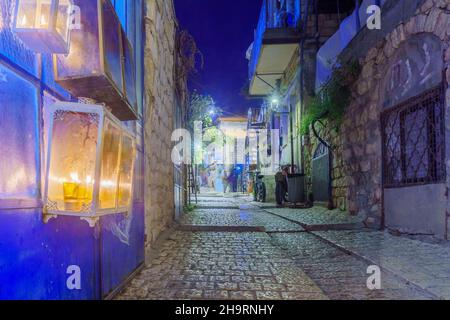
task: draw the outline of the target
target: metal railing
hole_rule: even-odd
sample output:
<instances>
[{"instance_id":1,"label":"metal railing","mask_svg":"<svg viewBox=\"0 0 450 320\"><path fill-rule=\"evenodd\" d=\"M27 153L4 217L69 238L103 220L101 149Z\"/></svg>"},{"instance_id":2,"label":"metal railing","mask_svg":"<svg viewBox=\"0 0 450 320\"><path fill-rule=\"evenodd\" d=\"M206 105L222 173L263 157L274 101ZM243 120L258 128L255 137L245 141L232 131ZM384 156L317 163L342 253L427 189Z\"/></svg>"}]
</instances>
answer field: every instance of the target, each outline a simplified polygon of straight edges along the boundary
<instances>
[{"instance_id":1,"label":"metal railing","mask_svg":"<svg viewBox=\"0 0 450 320\"><path fill-rule=\"evenodd\" d=\"M302 0L286 0L290 4L283 10L278 10L275 5L275 1L269 0L263 0L263 2L257 27L255 31L254 41L249 66L249 80L253 77L256 72L259 56L262 48L264 35L267 29L286 28L297 28L301 19L301 6Z\"/></svg>"},{"instance_id":2,"label":"metal railing","mask_svg":"<svg viewBox=\"0 0 450 320\"><path fill-rule=\"evenodd\" d=\"M430 90L419 96L411 99L383 113L381 117L383 140L383 183L385 188L396 188L414 185L429 184L444 182L446 177L445 156L445 133L444 90L442 86Z\"/></svg>"}]
</instances>

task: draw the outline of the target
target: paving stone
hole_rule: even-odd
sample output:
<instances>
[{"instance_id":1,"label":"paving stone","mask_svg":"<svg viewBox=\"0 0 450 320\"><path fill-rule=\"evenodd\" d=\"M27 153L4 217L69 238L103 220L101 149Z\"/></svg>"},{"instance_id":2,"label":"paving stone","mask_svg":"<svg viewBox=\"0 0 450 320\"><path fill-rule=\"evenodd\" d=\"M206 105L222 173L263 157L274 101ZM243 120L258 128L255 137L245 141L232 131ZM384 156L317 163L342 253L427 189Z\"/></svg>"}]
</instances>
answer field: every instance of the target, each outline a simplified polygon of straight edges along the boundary
<instances>
[{"instance_id":1,"label":"paving stone","mask_svg":"<svg viewBox=\"0 0 450 320\"><path fill-rule=\"evenodd\" d=\"M367 269L369 264L334 247L322 241L312 234L306 233L300 233L298 234L278 234L272 235L273 241L279 246L287 250L297 266L301 268L324 292L331 299L339 300L344 299L374 299L378 300L383 299L416 299L430 297L427 295L418 291L414 288L386 273L382 272L381 276L382 290L369 290L366 283L368 278ZM287 290L297 292L300 288L298 284L287 284ZM307 292L306 285L302 284L303 291Z\"/></svg>"},{"instance_id":2,"label":"paving stone","mask_svg":"<svg viewBox=\"0 0 450 320\"><path fill-rule=\"evenodd\" d=\"M266 231L272 232L281 231L303 231L303 228L299 225L272 215L262 211L244 211L237 209L226 209L216 208L214 209L199 209L183 216L179 222L181 225L214 226L231 226L264 227Z\"/></svg>"},{"instance_id":3,"label":"paving stone","mask_svg":"<svg viewBox=\"0 0 450 320\"><path fill-rule=\"evenodd\" d=\"M199 202L206 206L182 217L181 222L185 224L221 226L263 226L268 232L234 232L230 229L218 232L175 231L162 245L158 254L151 262L124 290L117 298L122 300L141 299L185 299L189 300L220 299L270 300L274 299L297 300L344 299L427 299L432 297L389 274L382 273L382 290L369 290L366 285L368 263L333 246L311 233L307 233L297 224L263 211L258 207L248 203L248 198L230 196L226 197L199 197ZM447 296L450 292L447 266L450 261L447 251L419 242L398 242L378 233L333 231L316 233L331 241L372 258L402 272L408 272L411 278L428 285L429 290L440 296ZM296 211L282 209L287 219L311 223L346 223L357 220L337 214L330 219L330 212L320 211L310 211L301 215ZM227 209L230 204L241 209Z\"/></svg>"},{"instance_id":4,"label":"paving stone","mask_svg":"<svg viewBox=\"0 0 450 320\"><path fill-rule=\"evenodd\" d=\"M362 225L363 221L362 217L358 216L353 216L346 212L339 210L340 209L331 210L321 207L315 207L307 209L278 208L269 207L266 206L264 210L268 212L308 226L333 225Z\"/></svg>"},{"instance_id":5,"label":"paving stone","mask_svg":"<svg viewBox=\"0 0 450 320\"><path fill-rule=\"evenodd\" d=\"M307 284L308 291L313 291L317 294L326 297L310 278L276 247L271 242L270 236L265 233L245 233L185 232L177 231L171 236L171 240L162 245L161 252L165 258L158 257L161 263L157 265L151 265L142 271L133 282L136 287L129 287L117 299L121 299L133 297L137 299L160 299L163 292L168 294L167 299L281 299L281 292L287 286L280 280L286 275L293 275L288 281L298 284ZM219 260L224 256L211 253L225 252L227 260L251 270L244 273L251 273L251 275L233 271L233 275L225 275L225 267L220 265ZM199 266L208 261L215 262L212 267L198 270ZM169 276L180 280L163 281ZM158 269L157 273L152 269ZM273 268L274 264L279 267ZM278 274L281 278L277 279Z\"/></svg>"},{"instance_id":6,"label":"paving stone","mask_svg":"<svg viewBox=\"0 0 450 320\"><path fill-rule=\"evenodd\" d=\"M446 246L419 241L401 237L396 237L386 232L370 231L372 232L350 231L330 231L328 232L317 232L318 235L337 245L344 247L358 255L368 259L378 266L383 267L406 279L422 288L427 290L434 294L440 298L450 299L450 268L450 248Z\"/></svg>"}]
</instances>

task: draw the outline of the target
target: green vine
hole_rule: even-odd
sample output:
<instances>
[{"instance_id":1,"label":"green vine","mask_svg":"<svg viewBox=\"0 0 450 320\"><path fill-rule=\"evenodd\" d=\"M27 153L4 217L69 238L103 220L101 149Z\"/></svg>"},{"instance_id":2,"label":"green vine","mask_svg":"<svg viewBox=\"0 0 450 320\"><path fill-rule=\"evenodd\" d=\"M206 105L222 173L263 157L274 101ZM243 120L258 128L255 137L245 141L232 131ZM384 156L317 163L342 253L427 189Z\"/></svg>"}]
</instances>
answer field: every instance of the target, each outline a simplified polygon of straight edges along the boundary
<instances>
[{"instance_id":1,"label":"green vine","mask_svg":"<svg viewBox=\"0 0 450 320\"><path fill-rule=\"evenodd\" d=\"M357 61L353 61L342 65L333 69L332 75L328 82L323 86L320 92L309 101L306 106L306 112L303 117L301 122L300 131L301 135L307 135L313 122L320 119L326 119L334 123L338 128L346 111L345 110L351 99L351 88L358 77L360 72L360 66Z\"/></svg>"}]
</instances>

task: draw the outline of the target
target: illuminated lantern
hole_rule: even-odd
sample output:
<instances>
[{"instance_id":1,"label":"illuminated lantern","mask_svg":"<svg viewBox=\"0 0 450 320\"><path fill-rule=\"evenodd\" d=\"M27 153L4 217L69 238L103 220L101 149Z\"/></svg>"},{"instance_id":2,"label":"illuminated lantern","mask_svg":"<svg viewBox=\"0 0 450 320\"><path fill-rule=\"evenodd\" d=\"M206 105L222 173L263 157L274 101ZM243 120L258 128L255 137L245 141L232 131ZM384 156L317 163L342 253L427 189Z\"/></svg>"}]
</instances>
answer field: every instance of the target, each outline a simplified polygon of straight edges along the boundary
<instances>
[{"instance_id":1,"label":"illuminated lantern","mask_svg":"<svg viewBox=\"0 0 450 320\"><path fill-rule=\"evenodd\" d=\"M111 0L73 0L74 5L79 9L82 28L71 30L71 45L69 55L54 55L54 78L57 83L76 97L86 97L106 103L113 114L122 121L138 120L137 106L134 57L133 48L120 22Z\"/></svg>"},{"instance_id":2,"label":"illuminated lantern","mask_svg":"<svg viewBox=\"0 0 450 320\"><path fill-rule=\"evenodd\" d=\"M53 53L64 54L69 52L70 26L70 13L72 9L72 0L17 0L16 3L14 25L14 32L31 50L41 53Z\"/></svg>"},{"instance_id":3,"label":"illuminated lantern","mask_svg":"<svg viewBox=\"0 0 450 320\"><path fill-rule=\"evenodd\" d=\"M129 212L132 200L132 191L133 175L136 145L134 136L109 112L103 106L57 102L50 109L48 114L47 139L48 148L47 153L47 166L44 199L44 213L47 220L58 215L78 216L86 220L93 226L101 215Z\"/></svg>"}]
</instances>

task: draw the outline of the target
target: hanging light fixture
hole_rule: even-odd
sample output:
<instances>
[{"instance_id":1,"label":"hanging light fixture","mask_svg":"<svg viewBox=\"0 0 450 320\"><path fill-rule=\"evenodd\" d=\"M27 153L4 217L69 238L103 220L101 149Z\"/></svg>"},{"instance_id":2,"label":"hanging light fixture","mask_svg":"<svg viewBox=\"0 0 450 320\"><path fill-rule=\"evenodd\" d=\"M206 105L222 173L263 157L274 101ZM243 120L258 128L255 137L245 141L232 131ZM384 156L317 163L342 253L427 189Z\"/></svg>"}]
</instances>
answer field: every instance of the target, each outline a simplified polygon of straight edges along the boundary
<instances>
[{"instance_id":1,"label":"hanging light fixture","mask_svg":"<svg viewBox=\"0 0 450 320\"><path fill-rule=\"evenodd\" d=\"M43 53L65 54L69 52L70 32L70 24L72 5L72 0L16 0L15 14L13 30L16 35L32 50L36 52Z\"/></svg>"}]
</instances>

